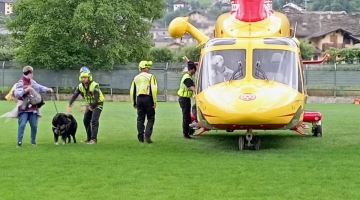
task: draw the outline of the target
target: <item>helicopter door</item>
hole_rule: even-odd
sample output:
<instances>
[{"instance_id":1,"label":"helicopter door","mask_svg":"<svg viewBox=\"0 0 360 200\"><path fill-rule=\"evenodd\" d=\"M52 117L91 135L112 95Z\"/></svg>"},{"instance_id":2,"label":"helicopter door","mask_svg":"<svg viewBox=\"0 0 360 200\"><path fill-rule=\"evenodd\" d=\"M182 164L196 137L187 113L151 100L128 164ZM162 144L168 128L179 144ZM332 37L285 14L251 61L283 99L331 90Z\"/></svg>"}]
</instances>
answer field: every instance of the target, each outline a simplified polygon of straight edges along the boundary
<instances>
[{"instance_id":1,"label":"helicopter door","mask_svg":"<svg viewBox=\"0 0 360 200\"><path fill-rule=\"evenodd\" d=\"M299 88L299 92L300 92L305 95L307 95L305 77L303 65L303 60L301 55L299 55L299 75L301 75L301 77L299 77L299 81L302 81L300 82L299 82L299 86L301 86L301 88Z\"/></svg>"},{"instance_id":2,"label":"helicopter door","mask_svg":"<svg viewBox=\"0 0 360 200\"><path fill-rule=\"evenodd\" d=\"M303 74L302 63L301 56L299 56L298 63L297 62L298 68L298 92L300 93L295 100L294 104L293 105L293 110L294 112L298 111L299 107L302 111L304 108L304 104L306 100L306 97L304 87L304 78Z\"/></svg>"}]
</instances>

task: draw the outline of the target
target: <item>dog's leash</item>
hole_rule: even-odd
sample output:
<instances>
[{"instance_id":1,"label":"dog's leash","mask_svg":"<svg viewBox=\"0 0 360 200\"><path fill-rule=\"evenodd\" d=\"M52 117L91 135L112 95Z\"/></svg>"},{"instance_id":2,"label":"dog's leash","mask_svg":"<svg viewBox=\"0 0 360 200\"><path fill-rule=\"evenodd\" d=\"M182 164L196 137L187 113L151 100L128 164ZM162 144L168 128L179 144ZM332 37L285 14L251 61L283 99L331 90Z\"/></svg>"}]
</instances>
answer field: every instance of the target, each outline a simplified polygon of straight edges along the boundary
<instances>
[{"instance_id":1,"label":"dog's leash","mask_svg":"<svg viewBox=\"0 0 360 200\"><path fill-rule=\"evenodd\" d=\"M52 93L51 98L54 104L57 114L58 114L58 110L56 105L54 95L56 94Z\"/></svg>"}]
</instances>

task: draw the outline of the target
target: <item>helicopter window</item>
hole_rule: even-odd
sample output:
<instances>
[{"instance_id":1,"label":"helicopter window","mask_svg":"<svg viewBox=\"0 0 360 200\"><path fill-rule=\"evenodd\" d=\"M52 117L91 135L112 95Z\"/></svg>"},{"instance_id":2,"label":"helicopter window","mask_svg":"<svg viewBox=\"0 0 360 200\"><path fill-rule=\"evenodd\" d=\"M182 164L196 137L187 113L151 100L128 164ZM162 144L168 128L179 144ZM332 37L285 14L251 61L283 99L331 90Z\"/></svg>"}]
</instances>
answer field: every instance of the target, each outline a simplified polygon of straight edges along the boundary
<instances>
[{"instance_id":1,"label":"helicopter window","mask_svg":"<svg viewBox=\"0 0 360 200\"><path fill-rule=\"evenodd\" d=\"M299 79L298 77L299 81L298 79L299 83L299 86L298 91L301 93L306 92L302 90L304 90L305 79L304 78L304 72L303 70L302 59L300 55L300 60L298 64L299 68ZM303 78L303 83L301 79L301 78L301 74Z\"/></svg>"},{"instance_id":2,"label":"helicopter window","mask_svg":"<svg viewBox=\"0 0 360 200\"><path fill-rule=\"evenodd\" d=\"M229 49L225 50L218 50L205 53L202 59L201 67L199 73L200 73L199 86L199 92L213 85L223 82L231 80L238 80L244 78L245 74L245 70L246 68L245 63L246 51L243 49Z\"/></svg>"},{"instance_id":3,"label":"helicopter window","mask_svg":"<svg viewBox=\"0 0 360 200\"><path fill-rule=\"evenodd\" d=\"M205 48L213 46L226 45L232 45L236 43L236 39L234 38L213 38L211 39L206 43Z\"/></svg>"},{"instance_id":4,"label":"helicopter window","mask_svg":"<svg viewBox=\"0 0 360 200\"><path fill-rule=\"evenodd\" d=\"M297 48L298 46L296 42L292 39L288 38L264 38L263 40L265 44L269 44L284 45L295 47Z\"/></svg>"},{"instance_id":5,"label":"helicopter window","mask_svg":"<svg viewBox=\"0 0 360 200\"><path fill-rule=\"evenodd\" d=\"M258 79L271 80L285 84L292 87L297 90L299 89L299 75L298 60L295 52L290 51L286 50L266 49L255 49L253 53L253 76Z\"/></svg>"}]
</instances>

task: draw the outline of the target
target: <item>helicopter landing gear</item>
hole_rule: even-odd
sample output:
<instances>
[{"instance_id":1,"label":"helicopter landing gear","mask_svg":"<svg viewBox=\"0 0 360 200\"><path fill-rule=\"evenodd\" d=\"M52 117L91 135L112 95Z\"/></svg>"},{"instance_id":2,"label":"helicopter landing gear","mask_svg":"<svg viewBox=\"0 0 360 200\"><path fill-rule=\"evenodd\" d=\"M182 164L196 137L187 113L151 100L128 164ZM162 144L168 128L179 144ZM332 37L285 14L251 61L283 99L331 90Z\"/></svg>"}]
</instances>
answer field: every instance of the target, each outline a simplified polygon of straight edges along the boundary
<instances>
[{"instance_id":1,"label":"helicopter landing gear","mask_svg":"<svg viewBox=\"0 0 360 200\"><path fill-rule=\"evenodd\" d=\"M313 122L312 125L312 133L314 137L322 137L322 129L321 120L320 120L316 122Z\"/></svg>"},{"instance_id":2,"label":"helicopter landing gear","mask_svg":"<svg viewBox=\"0 0 360 200\"><path fill-rule=\"evenodd\" d=\"M314 137L322 137L322 125L321 118L322 120L322 115L321 113L317 111L313 111L305 110L304 113L304 117L303 122L313 123L312 124L312 131L311 131Z\"/></svg>"},{"instance_id":3,"label":"helicopter landing gear","mask_svg":"<svg viewBox=\"0 0 360 200\"><path fill-rule=\"evenodd\" d=\"M258 150L260 149L260 145L261 141L259 136L254 136L251 130L248 130L245 136L240 136L239 138L238 145L238 149L241 150L245 150L246 148L254 150Z\"/></svg>"}]
</instances>

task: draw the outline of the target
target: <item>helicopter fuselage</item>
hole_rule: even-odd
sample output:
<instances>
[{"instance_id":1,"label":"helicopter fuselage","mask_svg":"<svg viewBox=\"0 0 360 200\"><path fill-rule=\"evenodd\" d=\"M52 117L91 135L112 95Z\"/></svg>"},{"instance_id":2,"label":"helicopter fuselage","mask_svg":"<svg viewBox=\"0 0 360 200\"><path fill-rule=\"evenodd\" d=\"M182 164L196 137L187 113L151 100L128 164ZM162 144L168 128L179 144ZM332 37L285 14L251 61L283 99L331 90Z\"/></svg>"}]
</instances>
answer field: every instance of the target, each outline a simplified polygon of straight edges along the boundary
<instances>
[{"instance_id":1,"label":"helicopter fuselage","mask_svg":"<svg viewBox=\"0 0 360 200\"><path fill-rule=\"evenodd\" d=\"M208 41L202 50L202 56L199 63L199 70L197 76L197 92L196 99L198 120L201 125L209 130L216 129L232 130L243 129L288 129L292 128L302 121L304 105L306 96L304 89L304 80L301 61L299 52L299 48L296 42L290 38L236 38L215 38Z\"/></svg>"}]
</instances>

